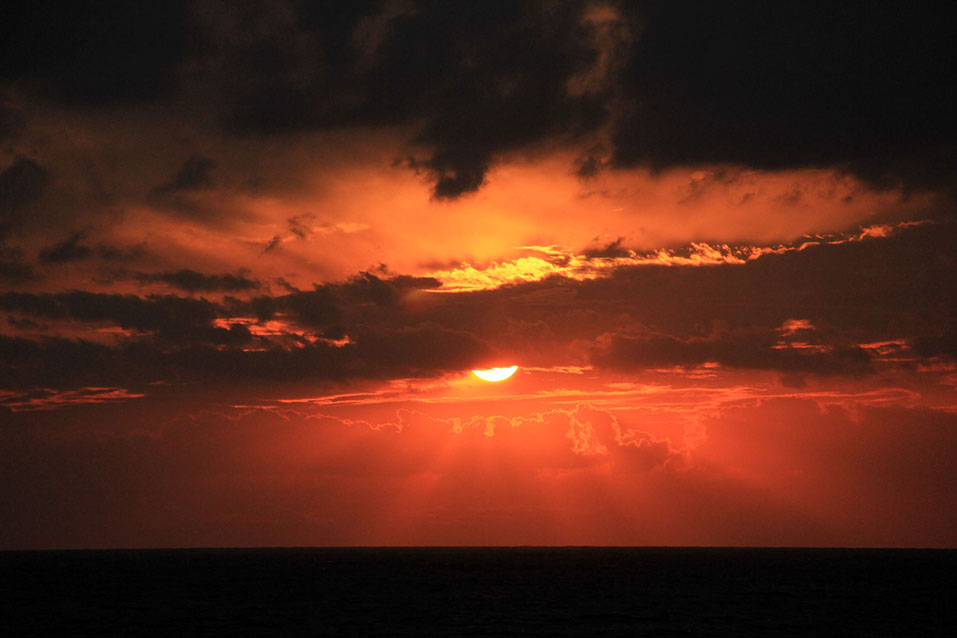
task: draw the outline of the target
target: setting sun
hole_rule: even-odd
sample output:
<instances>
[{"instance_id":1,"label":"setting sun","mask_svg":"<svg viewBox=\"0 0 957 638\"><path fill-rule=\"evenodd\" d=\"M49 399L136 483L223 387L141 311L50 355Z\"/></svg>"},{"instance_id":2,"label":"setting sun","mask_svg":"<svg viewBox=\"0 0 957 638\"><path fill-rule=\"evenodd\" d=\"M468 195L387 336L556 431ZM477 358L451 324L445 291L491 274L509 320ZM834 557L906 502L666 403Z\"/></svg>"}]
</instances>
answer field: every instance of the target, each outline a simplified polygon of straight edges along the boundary
<instances>
[{"instance_id":1,"label":"setting sun","mask_svg":"<svg viewBox=\"0 0 957 638\"><path fill-rule=\"evenodd\" d=\"M500 367L488 369L482 369L472 370L472 373L476 376L485 381L492 382L498 382L509 378L517 371L518 366L514 365L509 367Z\"/></svg>"}]
</instances>

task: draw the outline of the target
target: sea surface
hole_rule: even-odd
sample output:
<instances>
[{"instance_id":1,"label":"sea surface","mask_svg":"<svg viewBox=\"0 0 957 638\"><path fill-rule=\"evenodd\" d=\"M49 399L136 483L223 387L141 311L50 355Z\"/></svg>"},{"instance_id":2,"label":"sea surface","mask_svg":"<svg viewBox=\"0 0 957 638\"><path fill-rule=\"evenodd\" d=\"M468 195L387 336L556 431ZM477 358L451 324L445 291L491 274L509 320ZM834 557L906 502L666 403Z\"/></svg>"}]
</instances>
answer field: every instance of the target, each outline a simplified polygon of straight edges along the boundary
<instances>
[{"instance_id":1,"label":"sea surface","mask_svg":"<svg viewBox=\"0 0 957 638\"><path fill-rule=\"evenodd\" d=\"M5 636L796 636L957 636L957 550L655 548L521 548L317 548L0 552L0 625Z\"/></svg>"}]
</instances>

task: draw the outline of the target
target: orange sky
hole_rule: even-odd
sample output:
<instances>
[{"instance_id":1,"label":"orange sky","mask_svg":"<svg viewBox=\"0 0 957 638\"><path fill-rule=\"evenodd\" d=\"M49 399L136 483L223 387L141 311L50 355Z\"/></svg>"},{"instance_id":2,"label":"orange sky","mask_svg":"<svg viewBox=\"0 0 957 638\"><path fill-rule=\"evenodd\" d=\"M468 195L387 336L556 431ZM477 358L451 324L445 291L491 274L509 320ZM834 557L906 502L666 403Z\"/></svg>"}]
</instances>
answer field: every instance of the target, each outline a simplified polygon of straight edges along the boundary
<instances>
[{"instance_id":1,"label":"orange sky","mask_svg":"<svg viewBox=\"0 0 957 638\"><path fill-rule=\"evenodd\" d=\"M91 69L113 68L113 49L68 63L72 46L0 79L0 498L0 548L341 545L670 545L957 546L957 365L954 352L955 202L949 165L928 169L939 148L882 110L848 118L848 95L834 94L830 110L811 112L731 74L716 87L706 75L673 80L685 64L654 29L674 28L665 9L630 10L615 3L584 3L527 15L459 16L457 8L386 9L382 4L318 24L279 3L259 10L257 30L242 30L232 8L193 7L182 17L197 45L139 61L160 66L138 95L130 83L100 85ZM517 374L497 384L477 379L471 369L515 365ZM250 52L277 47L276 71L248 63ZM432 58L416 58L417 28L434 34ZM464 27L480 18L505 29L479 38ZM794 71L794 82L817 87L818 74Z\"/></svg>"}]
</instances>

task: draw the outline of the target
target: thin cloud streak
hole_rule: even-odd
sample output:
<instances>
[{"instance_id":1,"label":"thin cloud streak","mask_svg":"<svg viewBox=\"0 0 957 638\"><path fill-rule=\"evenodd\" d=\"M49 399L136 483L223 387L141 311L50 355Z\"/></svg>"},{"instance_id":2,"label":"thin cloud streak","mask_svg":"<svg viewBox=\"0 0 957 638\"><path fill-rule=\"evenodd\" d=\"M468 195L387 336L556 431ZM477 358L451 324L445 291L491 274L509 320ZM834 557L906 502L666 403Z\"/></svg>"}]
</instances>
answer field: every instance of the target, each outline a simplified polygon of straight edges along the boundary
<instances>
[{"instance_id":1,"label":"thin cloud streak","mask_svg":"<svg viewBox=\"0 0 957 638\"><path fill-rule=\"evenodd\" d=\"M475 267L467 263L455 268L431 272L427 275L442 282L442 287L432 290L438 293L490 290L501 286L541 280L556 276L581 281L606 276L618 268L638 266L692 266L741 265L771 254L780 255L822 245L837 245L889 237L900 231L934 222L928 220L864 226L858 232L819 234L790 243L771 246L748 246L713 245L703 242L693 242L684 249L660 249L649 253L617 248L623 255L607 256L593 256L557 246L521 246L513 249L534 254L509 261L494 262L486 266Z\"/></svg>"}]
</instances>

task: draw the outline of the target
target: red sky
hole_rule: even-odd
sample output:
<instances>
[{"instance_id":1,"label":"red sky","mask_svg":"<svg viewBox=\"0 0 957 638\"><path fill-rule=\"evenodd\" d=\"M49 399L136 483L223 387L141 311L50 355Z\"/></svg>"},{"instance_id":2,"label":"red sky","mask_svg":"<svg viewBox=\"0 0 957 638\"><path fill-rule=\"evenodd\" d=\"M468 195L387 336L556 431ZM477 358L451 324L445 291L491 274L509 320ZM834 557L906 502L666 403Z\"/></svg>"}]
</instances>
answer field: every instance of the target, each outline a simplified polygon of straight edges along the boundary
<instances>
[{"instance_id":1,"label":"red sky","mask_svg":"<svg viewBox=\"0 0 957 638\"><path fill-rule=\"evenodd\" d=\"M957 365L955 359L954 99L941 76L949 40L926 14L877 13L863 26L852 15L770 14L757 3L734 14L686 13L657 4L576 3L457 8L431 3L374 3L324 11L307 3L272 2L250 10L191 1L145 15L80 9L51 21L41 8L12 27L0 83L0 530L0 548L333 545L646 545L957 546ZM480 381L471 369L515 365L519 371L500 384ZM855 43L820 24L826 19L860 33Z\"/></svg>"}]
</instances>

